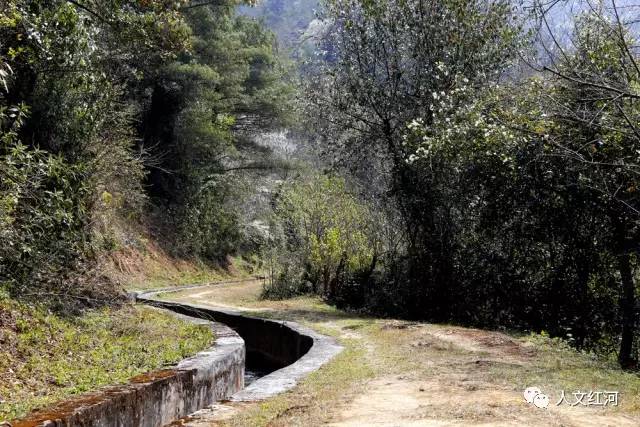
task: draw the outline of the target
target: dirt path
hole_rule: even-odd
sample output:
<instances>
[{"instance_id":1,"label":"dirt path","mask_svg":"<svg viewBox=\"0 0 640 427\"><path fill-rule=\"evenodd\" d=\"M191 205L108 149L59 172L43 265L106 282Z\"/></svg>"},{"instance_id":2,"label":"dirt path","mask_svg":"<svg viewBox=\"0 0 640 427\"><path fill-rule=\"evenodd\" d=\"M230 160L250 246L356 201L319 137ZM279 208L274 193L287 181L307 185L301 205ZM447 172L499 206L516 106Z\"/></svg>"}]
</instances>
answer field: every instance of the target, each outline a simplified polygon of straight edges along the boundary
<instances>
[{"instance_id":1,"label":"dirt path","mask_svg":"<svg viewBox=\"0 0 640 427\"><path fill-rule=\"evenodd\" d=\"M246 309L263 316L295 320L337 337L353 352L353 358L341 358L322 369L309 380L283 396L263 403L218 406L195 417L188 426L239 425L301 426L324 425L345 427L356 426L517 426L525 425L547 426L640 426L639 405L640 382L637 377L617 371L602 369L568 349L512 337L503 333L449 326L363 318L334 310L317 300L306 298L275 302L259 301L260 282L254 282L187 291L170 299ZM557 404L562 389L570 397L578 390L620 390L620 407L588 407L580 405ZM537 386L549 395L549 406L543 410L524 401L523 390L529 386ZM342 378L344 372L348 373L348 382ZM357 368L362 368L362 372L350 373Z\"/></svg>"},{"instance_id":2,"label":"dirt path","mask_svg":"<svg viewBox=\"0 0 640 427\"><path fill-rule=\"evenodd\" d=\"M338 420L329 424L336 427L361 426L439 426L462 425L518 426L527 425L582 426L640 426L640 419L624 415L610 414L592 409L556 406L554 401L547 409L540 409L526 403L521 392L491 379L491 373L500 368L526 370L535 356L535 351L532 347L522 346L509 337L499 333L461 328L442 328L431 325L420 325L412 335L418 339L411 344L416 350L413 356L419 358L428 371L423 373L418 369L404 374L378 377L368 382L363 392L353 400L342 405L338 412ZM421 348L445 349L446 357L428 357L429 351L420 351ZM424 359L419 356L425 352Z\"/></svg>"}]
</instances>

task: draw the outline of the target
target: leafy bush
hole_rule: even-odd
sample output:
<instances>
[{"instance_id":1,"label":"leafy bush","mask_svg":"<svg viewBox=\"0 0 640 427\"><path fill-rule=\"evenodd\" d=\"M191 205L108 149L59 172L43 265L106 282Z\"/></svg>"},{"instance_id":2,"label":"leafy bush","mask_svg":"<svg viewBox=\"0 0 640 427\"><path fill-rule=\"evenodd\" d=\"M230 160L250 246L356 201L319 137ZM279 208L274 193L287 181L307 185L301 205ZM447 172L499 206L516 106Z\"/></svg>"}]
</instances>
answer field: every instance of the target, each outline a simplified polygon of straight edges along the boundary
<instances>
[{"instance_id":1,"label":"leafy bush","mask_svg":"<svg viewBox=\"0 0 640 427\"><path fill-rule=\"evenodd\" d=\"M35 293L39 284L49 282L51 277L80 261L87 249L85 238L88 218L86 200L88 191L84 167L70 165L61 158L37 149L30 149L18 141L17 135L29 109L23 106L0 111L1 140L0 151L0 172L2 176L0 183L0 238L4 243L0 248L0 277L14 292L25 293L29 287Z\"/></svg>"},{"instance_id":2,"label":"leafy bush","mask_svg":"<svg viewBox=\"0 0 640 427\"><path fill-rule=\"evenodd\" d=\"M321 175L310 177L299 183L283 187L277 201L276 214L283 229L285 254L280 259L280 270L275 281L274 288L266 293L290 293L310 291L332 298L339 293L345 277L351 273L372 270L375 266L376 242L371 233L371 213L355 196L347 191L345 181L340 178Z\"/></svg>"},{"instance_id":3,"label":"leafy bush","mask_svg":"<svg viewBox=\"0 0 640 427\"><path fill-rule=\"evenodd\" d=\"M261 297L265 299L274 300L281 300L312 293L314 286L307 278L305 270L296 262L292 262L280 266L276 277L271 277L269 282L265 283Z\"/></svg>"}]
</instances>

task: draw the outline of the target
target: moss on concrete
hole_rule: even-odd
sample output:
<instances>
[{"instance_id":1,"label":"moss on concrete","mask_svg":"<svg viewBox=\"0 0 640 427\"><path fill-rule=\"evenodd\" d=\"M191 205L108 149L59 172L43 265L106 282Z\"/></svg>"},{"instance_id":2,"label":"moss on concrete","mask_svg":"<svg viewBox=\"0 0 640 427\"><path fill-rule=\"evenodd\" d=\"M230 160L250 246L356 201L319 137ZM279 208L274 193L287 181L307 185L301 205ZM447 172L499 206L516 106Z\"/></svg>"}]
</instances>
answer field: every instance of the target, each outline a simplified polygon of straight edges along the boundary
<instances>
[{"instance_id":1,"label":"moss on concrete","mask_svg":"<svg viewBox=\"0 0 640 427\"><path fill-rule=\"evenodd\" d=\"M35 409L76 394L88 391L104 385L124 383L133 376L170 365L209 346L214 338L209 327L189 323L166 313L151 308L127 305L123 307L89 311L78 317L66 317L52 313L40 306L21 304L0 294L0 420L20 417Z\"/></svg>"}]
</instances>

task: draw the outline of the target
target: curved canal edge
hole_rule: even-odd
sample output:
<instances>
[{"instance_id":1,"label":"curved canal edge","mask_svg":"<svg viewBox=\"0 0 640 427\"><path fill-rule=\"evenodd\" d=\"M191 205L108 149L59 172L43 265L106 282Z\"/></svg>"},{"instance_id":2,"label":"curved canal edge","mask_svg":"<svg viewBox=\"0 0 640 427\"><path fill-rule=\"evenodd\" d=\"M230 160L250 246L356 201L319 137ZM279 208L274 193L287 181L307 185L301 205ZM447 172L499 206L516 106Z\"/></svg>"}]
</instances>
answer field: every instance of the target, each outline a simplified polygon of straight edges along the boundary
<instances>
[{"instance_id":1,"label":"curved canal edge","mask_svg":"<svg viewBox=\"0 0 640 427\"><path fill-rule=\"evenodd\" d=\"M157 298L161 294L215 285L215 284L168 288L146 292L137 292L130 295L135 301L171 311L187 320L210 325L216 337L212 347L178 363L175 367L138 376L123 385L105 387L70 399L31 414L25 419L13 421L11 427L162 427L208 407L219 401L260 401L291 389L301 380L328 362L344 349L336 340L293 322L264 319L247 315L243 312L201 305L175 302ZM245 365L251 362L272 366L271 373L256 380L244 389Z\"/></svg>"},{"instance_id":2,"label":"curved canal edge","mask_svg":"<svg viewBox=\"0 0 640 427\"><path fill-rule=\"evenodd\" d=\"M169 310L192 317L216 321L225 324L239 334L245 342L248 361L259 359L269 364L280 368L269 374L258 379L242 390L234 394L229 400L236 401L254 401L263 400L292 389L301 380L327 363L344 349L334 338L320 334L295 322L265 319L248 315L241 311L212 306L178 302L157 298L161 294L212 286L212 284L196 286L168 288L146 292L139 292L132 295L136 301Z\"/></svg>"}]
</instances>

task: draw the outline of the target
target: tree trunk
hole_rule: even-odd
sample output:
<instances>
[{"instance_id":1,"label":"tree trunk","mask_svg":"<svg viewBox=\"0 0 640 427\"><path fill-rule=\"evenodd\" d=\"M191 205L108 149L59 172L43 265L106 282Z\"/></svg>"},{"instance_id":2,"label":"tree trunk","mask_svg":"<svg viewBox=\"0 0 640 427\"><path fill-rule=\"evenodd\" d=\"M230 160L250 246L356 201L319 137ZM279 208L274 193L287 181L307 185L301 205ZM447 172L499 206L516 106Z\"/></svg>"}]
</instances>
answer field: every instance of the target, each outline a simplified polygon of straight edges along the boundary
<instances>
[{"instance_id":1,"label":"tree trunk","mask_svg":"<svg viewBox=\"0 0 640 427\"><path fill-rule=\"evenodd\" d=\"M635 332L635 286L631 267L629 254L624 253L618 256L618 262L622 286L622 294L620 298L620 309L622 316L622 328L620 349L618 358L620 365L624 368L631 368L635 363L633 356L633 344Z\"/></svg>"},{"instance_id":2,"label":"tree trunk","mask_svg":"<svg viewBox=\"0 0 640 427\"><path fill-rule=\"evenodd\" d=\"M341 258L338 267L337 267L335 276L330 282L328 296L330 300L334 300L336 296L337 291L337 287L345 268L346 260L347 256L345 252Z\"/></svg>"},{"instance_id":3,"label":"tree trunk","mask_svg":"<svg viewBox=\"0 0 640 427\"><path fill-rule=\"evenodd\" d=\"M325 266L322 271L322 280L323 284L322 295L327 298L329 285L330 278L330 274L329 267Z\"/></svg>"},{"instance_id":4,"label":"tree trunk","mask_svg":"<svg viewBox=\"0 0 640 427\"><path fill-rule=\"evenodd\" d=\"M577 275L577 297L575 302L577 306L577 312L579 317L574 328L574 338L578 348L583 348L588 334L588 329L591 325L590 320L592 310L589 303L589 291L590 263L585 251L581 247L578 258L576 267Z\"/></svg>"}]
</instances>

